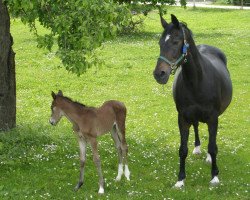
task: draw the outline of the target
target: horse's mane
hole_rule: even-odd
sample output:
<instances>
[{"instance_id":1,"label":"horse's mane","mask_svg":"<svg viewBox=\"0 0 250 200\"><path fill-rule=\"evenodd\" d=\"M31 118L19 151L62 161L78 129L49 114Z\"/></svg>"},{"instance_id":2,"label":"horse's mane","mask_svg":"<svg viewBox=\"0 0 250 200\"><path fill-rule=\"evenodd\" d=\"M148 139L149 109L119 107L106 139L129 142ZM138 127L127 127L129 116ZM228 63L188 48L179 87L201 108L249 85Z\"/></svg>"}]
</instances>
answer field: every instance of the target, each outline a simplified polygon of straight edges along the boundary
<instances>
[{"instance_id":1,"label":"horse's mane","mask_svg":"<svg viewBox=\"0 0 250 200\"><path fill-rule=\"evenodd\" d=\"M87 107L87 106L77 101L73 101L71 98L64 96L59 96L61 97L65 100L78 106L83 107Z\"/></svg>"},{"instance_id":2,"label":"horse's mane","mask_svg":"<svg viewBox=\"0 0 250 200\"><path fill-rule=\"evenodd\" d=\"M188 28L187 23L182 21L180 24L186 29L190 32L191 39L192 37L193 39L193 34L191 30Z\"/></svg>"}]
</instances>

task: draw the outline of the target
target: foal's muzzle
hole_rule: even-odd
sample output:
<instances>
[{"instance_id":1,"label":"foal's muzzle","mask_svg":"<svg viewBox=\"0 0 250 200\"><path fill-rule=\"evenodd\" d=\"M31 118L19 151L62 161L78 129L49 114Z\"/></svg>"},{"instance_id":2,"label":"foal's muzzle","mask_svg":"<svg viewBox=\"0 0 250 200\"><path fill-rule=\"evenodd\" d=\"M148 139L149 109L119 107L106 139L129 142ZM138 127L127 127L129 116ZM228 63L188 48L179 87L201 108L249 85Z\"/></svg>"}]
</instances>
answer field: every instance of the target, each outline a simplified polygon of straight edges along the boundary
<instances>
[{"instance_id":1,"label":"foal's muzzle","mask_svg":"<svg viewBox=\"0 0 250 200\"><path fill-rule=\"evenodd\" d=\"M54 126L56 125L56 121L54 119L50 118L49 123Z\"/></svg>"}]
</instances>

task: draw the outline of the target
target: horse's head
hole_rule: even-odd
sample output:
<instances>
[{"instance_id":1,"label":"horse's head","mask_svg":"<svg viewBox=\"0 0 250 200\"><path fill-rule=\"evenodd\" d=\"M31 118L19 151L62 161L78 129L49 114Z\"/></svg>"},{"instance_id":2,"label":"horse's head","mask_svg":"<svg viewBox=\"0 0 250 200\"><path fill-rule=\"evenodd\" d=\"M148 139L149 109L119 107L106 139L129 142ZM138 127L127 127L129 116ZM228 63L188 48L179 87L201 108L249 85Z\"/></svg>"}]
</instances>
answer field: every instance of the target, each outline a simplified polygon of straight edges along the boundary
<instances>
[{"instance_id":1,"label":"horse's head","mask_svg":"<svg viewBox=\"0 0 250 200\"><path fill-rule=\"evenodd\" d=\"M60 104L58 99L63 96L63 94L61 90L60 91L59 89L58 94L55 94L52 90L51 96L52 94L53 100L51 106L51 110L52 112L51 117L49 121L52 125L56 125L60 120L63 115L63 113L60 107Z\"/></svg>"},{"instance_id":2,"label":"horse's head","mask_svg":"<svg viewBox=\"0 0 250 200\"><path fill-rule=\"evenodd\" d=\"M178 66L180 66L183 61L184 61L187 51L188 45L186 42L184 26L181 22L180 24L178 20L174 15L171 15L171 18L172 22L168 23L164 20L162 16L161 17L161 23L164 29L164 30L161 37L159 42L160 48L160 55L157 62L155 69L153 73L155 78L158 83L162 84L166 84L168 80L171 73L174 73Z\"/></svg>"}]
</instances>

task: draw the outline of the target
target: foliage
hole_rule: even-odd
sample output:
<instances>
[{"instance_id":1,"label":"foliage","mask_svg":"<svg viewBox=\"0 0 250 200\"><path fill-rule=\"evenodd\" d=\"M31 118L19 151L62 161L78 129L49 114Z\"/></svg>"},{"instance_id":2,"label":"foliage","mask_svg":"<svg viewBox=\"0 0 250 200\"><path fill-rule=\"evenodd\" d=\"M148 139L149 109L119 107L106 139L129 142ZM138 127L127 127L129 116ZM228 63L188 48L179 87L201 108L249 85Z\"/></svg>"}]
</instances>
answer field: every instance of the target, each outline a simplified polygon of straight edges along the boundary
<instances>
[{"instance_id":1,"label":"foliage","mask_svg":"<svg viewBox=\"0 0 250 200\"><path fill-rule=\"evenodd\" d=\"M51 50L54 44L54 38L57 38L58 49L57 53L66 69L74 73L81 74L86 71L86 69L98 63L98 59L94 51L96 48L100 47L102 43L114 37L119 29L121 29L127 22L130 17L129 11L126 6L113 3L112 0L96 0L80 1L70 0L66 1L42 0L37 1L37 0L26 1L18 0L8 0L7 3L11 14L15 17L20 17L23 22L28 24L37 36L39 47L44 47ZM48 33L43 35L39 35L36 28L36 20L38 20L44 27L48 29Z\"/></svg>"},{"instance_id":2,"label":"foliage","mask_svg":"<svg viewBox=\"0 0 250 200\"><path fill-rule=\"evenodd\" d=\"M116 0L115 2L122 4L124 3L128 5L128 7L133 15L133 17L127 22L129 22L127 26L124 26L122 33L126 32L125 33L129 32L133 32L140 28L143 24L143 23L150 11L151 11L157 8L161 14L166 14L168 5L172 5L176 4L177 1L175 0L149 0L137 0L133 1L129 0ZM185 9L186 5L186 0L180 0L180 3Z\"/></svg>"},{"instance_id":3,"label":"foliage","mask_svg":"<svg viewBox=\"0 0 250 200\"><path fill-rule=\"evenodd\" d=\"M199 157L192 155L194 134L191 130L189 141L189 153L186 164L187 171L186 186L181 190L177 190L172 187L177 179L178 165L179 132L177 124L177 114L172 95L173 76L164 88L156 83L152 75L159 53L158 43L162 29L157 11L149 13L149 17L145 21L144 31L131 35L123 35L111 41L104 43L102 51L97 52L102 60L106 60L106 66L97 72L93 67L80 77L57 68L61 61L54 55L53 48L51 53L37 48L35 38L19 20L12 20L11 32L14 38L14 50L16 54L17 102L17 128L5 133L0 133L0 199L4 200L11 199L19 200L30 199L99 199L122 200L128 199L135 200L142 199L146 200L165 199L201 199L208 200L225 199L229 200L240 199L249 199L250 138L249 133L250 99L249 84L250 30L249 17L250 11L245 10L195 9L188 8L185 10L171 6L167 11L174 14L181 20L185 21L193 32L196 43L214 45L222 49L227 56L234 89L233 100L227 111L220 118L219 130L217 138L219 151L217 163L219 167L221 184L217 187L209 187L210 175L210 166L205 163L208 138L207 126L200 124L200 134L202 145L202 153ZM97 172L92 160L91 149L87 149L87 157L84 186L76 193L73 189L78 180L79 170L79 153L78 144L70 123L64 118L56 127L52 127L48 122L51 113L50 106L52 99L49 93L62 89L65 95L90 106L100 106L105 100L116 99L124 102L128 109L126 128L127 137L129 148L129 164L131 172L131 182L126 182L123 178L120 183L114 180L117 174L117 155L110 134L100 137L99 151L101 155L102 167L106 183L106 193L102 196L98 196L98 181ZM38 26L38 31L44 34L48 32ZM164 16L168 22L171 16L168 14Z\"/></svg>"},{"instance_id":4,"label":"foliage","mask_svg":"<svg viewBox=\"0 0 250 200\"><path fill-rule=\"evenodd\" d=\"M244 7L245 6L250 6L250 0L217 0L213 2L215 3L214 4L224 5L231 4L229 5L234 5L241 6L242 3Z\"/></svg>"}]
</instances>

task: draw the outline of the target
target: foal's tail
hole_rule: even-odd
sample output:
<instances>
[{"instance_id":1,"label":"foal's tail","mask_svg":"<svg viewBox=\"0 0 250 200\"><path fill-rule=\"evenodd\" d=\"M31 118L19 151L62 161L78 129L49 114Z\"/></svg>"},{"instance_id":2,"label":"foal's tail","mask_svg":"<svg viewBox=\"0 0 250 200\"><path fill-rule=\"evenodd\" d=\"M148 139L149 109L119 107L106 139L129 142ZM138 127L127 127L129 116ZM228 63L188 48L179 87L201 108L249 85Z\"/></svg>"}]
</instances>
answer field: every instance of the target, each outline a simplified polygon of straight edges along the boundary
<instances>
[{"instance_id":1,"label":"foal's tail","mask_svg":"<svg viewBox=\"0 0 250 200\"><path fill-rule=\"evenodd\" d=\"M124 103L117 101L115 101L113 105L113 107L116 117L116 126L119 139L122 145L122 148L127 150L127 145L126 141L125 132L126 127L125 126L126 122L126 118L127 110L125 105L124 104Z\"/></svg>"},{"instance_id":2,"label":"foal's tail","mask_svg":"<svg viewBox=\"0 0 250 200\"><path fill-rule=\"evenodd\" d=\"M124 103L116 101L115 102L113 106L114 111L116 116L116 123L118 127L116 128L118 128L120 133L125 136L125 125L127 110L124 104Z\"/></svg>"}]
</instances>

